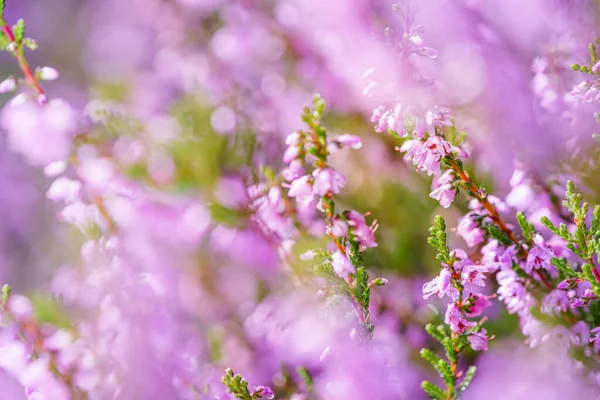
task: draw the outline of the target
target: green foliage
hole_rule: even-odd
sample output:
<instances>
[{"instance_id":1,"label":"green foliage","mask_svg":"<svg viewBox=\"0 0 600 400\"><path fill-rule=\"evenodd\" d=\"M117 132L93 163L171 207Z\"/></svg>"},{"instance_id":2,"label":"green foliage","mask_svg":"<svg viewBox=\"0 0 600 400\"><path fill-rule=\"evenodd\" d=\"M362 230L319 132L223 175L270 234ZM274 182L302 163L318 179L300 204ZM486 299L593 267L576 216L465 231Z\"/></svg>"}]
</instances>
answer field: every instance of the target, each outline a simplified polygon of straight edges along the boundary
<instances>
[{"instance_id":1,"label":"green foliage","mask_svg":"<svg viewBox=\"0 0 600 400\"><path fill-rule=\"evenodd\" d=\"M490 237L497 240L504 245L508 245L512 244L512 240L508 237L506 233L503 231L496 225L492 223L481 224L481 228L486 232L486 234Z\"/></svg>"},{"instance_id":2,"label":"green foliage","mask_svg":"<svg viewBox=\"0 0 600 400\"><path fill-rule=\"evenodd\" d=\"M477 369L476 366L470 366L467 371L464 378L459 386L459 392L464 392L468 387L474 378Z\"/></svg>"},{"instance_id":3,"label":"green foliage","mask_svg":"<svg viewBox=\"0 0 600 400\"><path fill-rule=\"evenodd\" d=\"M529 223L526 219L525 214L524 216L523 212L519 211L516 216L519 224L521 228L523 236L527 241L531 241L536 233L533 224Z\"/></svg>"},{"instance_id":4,"label":"green foliage","mask_svg":"<svg viewBox=\"0 0 600 400\"><path fill-rule=\"evenodd\" d=\"M0 51L6 51L8 46L10 43L9 39L8 39L4 33L5 32L1 32L0 35Z\"/></svg>"},{"instance_id":5,"label":"green foliage","mask_svg":"<svg viewBox=\"0 0 600 400\"><path fill-rule=\"evenodd\" d=\"M234 375L233 370L229 368L225 370L225 374L222 378L222 382L226 387L228 392L234 395L237 399L242 400L253 400L253 397L248 389L248 384L247 380L243 378L240 374Z\"/></svg>"},{"instance_id":6,"label":"green foliage","mask_svg":"<svg viewBox=\"0 0 600 400\"><path fill-rule=\"evenodd\" d=\"M575 229L573 233L569 232L566 224L562 223L558 226L554 224L546 217L541 217L542 224L555 234L559 236L566 241L566 246L583 261L580 272L569 266L566 260L554 257L551 261L553 265L557 267L562 278L575 278L588 281L592 284L592 289L598 296L600 293L600 283L596 269L594 258L600 251L600 206L595 206L592 213L592 220L589 228L586 223L590 207L588 203L582 200L582 195L576 192L573 182L568 181L566 188L565 199L562 204L572 213Z\"/></svg>"},{"instance_id":7,"label":"green foliage","mask_svg":"<svg viewBox=\"0 0 600 400\"><path fill-rule=\"evenodd\" d=\"M456 399L459 392L457 392L457 381L456 368L459 353L465 346L460 345L463 338L459 336L452 337L443 325L435 326L431 324L427 324L424 329L436 340L441 343L445 351L446 359L441 358L432 351L425 348L421 349L420 354L422 358L432 365L444 382L446 386L445 390L435 387L430 387L430 383L426 381L422 383L422 387L426 394L431 398L452 399ZM435 397L439 395L442 397Z\"/></svg>"},{"instance_id":8,"label":"green foliage","mask_svg":"<svg viewBox=\"0 0 600 400\"><path fill-rule=\"evenodd\" d=\"M314 392L314 383L313 378L310 373L307 369L301 366L296 367L296 371L299 376L302 380L306 386L309 392Z\"/></svg>"},{"instance_id":9,"label":"green foliage","mask_svg":"<svg viewBox=\"0 0 600 400\"><path fill-rule=\"evenodd\" d=\"M69 330L73 330L73 325L67 312L61 303L55 299L46 295L36 293L30 296L29 296L33 306L38 324L51 324L57 327Z\"/></svg>"},{"instance_id":10,"label":"green foliage","mask_svg":"<svg viewBox=\"0 0 600 400\"><path fill-rule=\"evenodd\" d=\"M450 251L447 245L447 236L445 231L446 227L444 219L439 215L435 217L433 225L429 228L430 236L427 242L438 251L437 252L436 258L440 261L447 264L452 264L453 261L450 255Z\"/></svg>"},{"instance_id":11,"label":"green foliage","mask_svg":"<svg viewBox=\"0 0 600 400\"><path fill-rule=\"evenodd\" d=\"M24 19L19 19L15 25L13 27L13 33L17 44L21 44L24 38L26 25Z\"/></svg>"},{"instance_id":12,"label":"green foliage","mask_svg":"<svg viewBox=\"0 0 600 400\"><path fill-rule=\"evenodd\" d=\"M435 400L441 400L446 399L446 395L443 389L440 388L432 383L428 381L422 381L421 386L424 391L429 398Z\"/></svg>"},{"instance_id":13,"label":"green foliage","mask_svg":"<svg viewBox=\"0 0 600 400\"><path fill-rule=\"evenodd\" d=\"M588 50L590 56L590 60L589 64L585 65L576 64L572 64L571 67L574 71L578 71L583 73L592 74L596 74L593 71L593 66L598 62L596 45L594 43L590 43ZM595 41L598 42L598 38L596 38Z\"/></svg>"},{"instance_id":14,"label":"green foliage","mask_svg":"<svg viewBox=\"0 0 600 400\"><path fill-rule=\"evenodd\" d=\"M6 304L10 295L11 291L10 285L6 284L2 286L1 293L1 305L2 305Z\"/></svg>"},{"instance_id":15,"label":"green foliage","mask_svg":"<svg viewBox=\"0 0 600 400\"><path fill-rule=\"evenodd\" d=\"M446 333L443 325L440 325L436 326L430 323L425 326L425 328L426 332L436 340L440 343L442 343L447 335L447 333Z\"/></svg>"}]
</instances>

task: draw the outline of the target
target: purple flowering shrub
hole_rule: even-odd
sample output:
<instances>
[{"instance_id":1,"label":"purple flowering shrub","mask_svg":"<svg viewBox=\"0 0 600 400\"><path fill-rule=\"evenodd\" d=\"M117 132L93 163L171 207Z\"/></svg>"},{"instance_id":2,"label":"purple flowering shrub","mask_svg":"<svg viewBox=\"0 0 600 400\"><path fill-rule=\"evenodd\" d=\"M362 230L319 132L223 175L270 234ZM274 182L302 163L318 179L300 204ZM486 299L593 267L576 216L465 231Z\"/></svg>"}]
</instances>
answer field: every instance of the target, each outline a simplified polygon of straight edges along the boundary
<instances>
[{"instance_id":1,"label":"purple flowering shrub","mask_svg":"<svg viewBox=\"0 0 600 400\"><path fill-rule=\"evenodd\" d=\"M0 49L5 60L0 91L7 99L0 113L0 182L0 278L4 279L0 301L0 399L290 399L294 400L439 399L597 399L600 392L600 235L599 144L600 62L597 57L600 9L596 1L539 0L455 1L282 0L278 1L166 0L56 0L32 3L0 0Z\"/></svg>"}]
</instances>

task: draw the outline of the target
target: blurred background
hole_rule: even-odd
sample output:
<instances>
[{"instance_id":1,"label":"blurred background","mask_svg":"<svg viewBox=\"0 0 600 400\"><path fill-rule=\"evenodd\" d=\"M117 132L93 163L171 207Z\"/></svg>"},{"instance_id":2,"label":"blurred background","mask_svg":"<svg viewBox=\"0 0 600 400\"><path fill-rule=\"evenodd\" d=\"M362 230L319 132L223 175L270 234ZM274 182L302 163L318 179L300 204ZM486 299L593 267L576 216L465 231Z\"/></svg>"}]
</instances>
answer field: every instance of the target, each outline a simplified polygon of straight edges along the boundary
<instances>
[{"instance_id":1,"label":"blurred background","mask_svg":"<svg viewBox=\"0 0 600 400\"><path fill-rule=\"evenodd\" d=\"M394 149L398 140L384 133L377 133L369 120L374 108L381 104L409 103L417 109L440 105L452 108L470 146L469 171L492 193L503 199L510 190L509 180L517 162L551 187L567 172L588 184L588 200L600 200L595 158L593 105L573 106L570 90L582 79L570 69L570 64L587 60L587 47L597 33L599 13L594 1L544 0L455 1L427 0L416 1L414 26L422 25L424 45L437 50L437 58L402 56L401 43L406 21L392 11L392 0L235 0L49 0L43 1L7 0L6 20L14 22L22 16L27 22L27 35L39 41L39 50L27 54L32 65L56 67L61 79L44 84L48 95L66 99L85 117L77 122L80 130L91 130L110 150L123 176L150 190L161 191L171 197L160 204L171 209L197 197L209 203L210 226L199 230L206 235L190 263L188 284L205 287L224 281L212 300L177 286L195 309L198 298L219 318L194 309L206 321L222 321L208 333L209 342L219 344L218 364L256 365L253 356L240 355L227 335L234 330L234 314L244 321L262 301L278 293L290 278L279 267L277 252L247 221L245 185L255 182L263 165L281 170L285 136L303 126L299 115L317 91L328 103L325 124L331 133L360 135L364 144L361 150L335 153L332 163L349 178L341 202L343 207L368 212L379 221L378 247L364 254L367 267L391 282L373 294L374 321L377 334L396 336L407 376L404 393L419 399L418 379L429 374L415 352L428 341L421 328L425 322L441 320L437 306L424 303L420 287L440 270L433 251L427 244L428 228L436 214L442 214L453 231L468 208L464 197L445 210L429 197L431 178L416 172ZM6 137L0 136L0 281L33 296L36 305L52 323L77 316L63 307L51 291L58 272L76 263L83 240L79 231L62 223L59 208L44 196L51 183L44 174L10 151ZM515 342L523 342L516 318L495 304L487 329L496 335L468 398L522 398L541 389L533 382L556 379L546 399L556 398L567 382L557 377L572 375L557 356L531 354ZM526 387L504 397L485 397L487 389L503 379L486 377L511 371L507 381L521 374ZM167 212L154 219L134 215L138 228L168 236L172 217ZM15 62L7 52L0 53L0 76L20 75ZM304 237L294 252L315 246L315 239ZM165 252L163 262L171 266L184 261ZM467 248L460 238L450 233L450 246ZM258 372L249 379L270 379Z\"/></svg>"}]
</instances>

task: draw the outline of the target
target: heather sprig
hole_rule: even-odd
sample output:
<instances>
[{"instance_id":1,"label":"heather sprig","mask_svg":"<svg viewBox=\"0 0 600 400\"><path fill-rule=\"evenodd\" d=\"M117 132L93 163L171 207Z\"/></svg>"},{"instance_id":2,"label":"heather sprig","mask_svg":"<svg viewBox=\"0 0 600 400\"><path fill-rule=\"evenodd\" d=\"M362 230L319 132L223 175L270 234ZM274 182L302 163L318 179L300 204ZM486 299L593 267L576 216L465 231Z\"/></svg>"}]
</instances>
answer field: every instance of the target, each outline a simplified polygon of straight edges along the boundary
<instances>
[{"instance_id":1,"label":"heather sprig","mask_svg":"<svg viewBox=\"0 0 600 400\"><path fill-rule=\"evenodd\" d=\"M582 201L582 194L576 193L573 181L568 181L566 188L565 198L563 204L573 216L574 230L570 231L566 224L562 222L558 227L547 217L542 217L541 221L550 231L564 240L567 248L583 261L579 271L569 266L566 260L555 257L552 258L552 262L559 270L561 279L565 279L559 286L570 286L572 282L579 282L586 281L590 283L592 290L596 296L600 296L600 274L597 269L596 261L600 250L600 206L596 204L590 216L589 203ZM591 216L589 227L586 221L590 221ZM586 302L590 300L588 295Z\"/></svg>"},{"instance_id":2,"label":"heather sprig","mask_svg":"<svg viewBox=\"0 0 600 400\"><path fill-rule=\"evenodd\" d=\"M22 72L26 83L36 92L37 100L42 104L46 103L47 97L39 81L40 79L51 80L58 78L58 73L53 69L49 67L37 68L34 74L31 69L25 57L25 49L36 50L38 46L36 41L25 36L26 26L24 19L19 19L15 25L11 27L4 17L4 3L0 9L0 26L3 30L0 34L0 51L7 51L15 57ZM4 93L12 91L16 89L20 81L13 77L9 77L0 84L0 92Z\"/></svg>"},{"instance_id":3,"label":"heather sprig","mask_svg":"<svg viewBox=\"0 0 600 400\"><path fill-rule=\"evenodd\" d=\"M221 382L227 387L228 392L234 395L236 399L243 400L272 399L276 398L270 387L266 386L255 386L251 392L248 388L248 384L247 380L243 378L241 374L234 374L231 368L227 368Z\"/></svg>"},{"instance_id":4,"label":"heather sprig","mask_svg":"<svg viewBox=\"0 0 600 400\"><path fill-rule=\"evenodd\" d=\"M471 321L471 319L481 315L484 308L491 305L487 297L476 292L474 286L485 286L483 273L487 271L485 267L472 263L461 250L450 251L447 242L445 222L441 216L437 216L430 230L429 244L437 250L437 258L442 264L443 268L439 276L423 286L423 294L426 299L436 293L439 297L448 296L452 301L448 305L445 317L446 326L441 325L436 327L430 324L425 327L426 331L444 347L446 359L442 359L429 349L423 348L420 355L434 367L446 385L445 390L428 381L422 382L422 388L431 399L457 399L468 386L475 374L475 366L470 367L462 380L463 372L458 370L458 362L459 356L464 349L468 347L478 351L487 349L488 336L486 330L482 326L484 319L478 322Z\"/></svg>"}]
</instances>

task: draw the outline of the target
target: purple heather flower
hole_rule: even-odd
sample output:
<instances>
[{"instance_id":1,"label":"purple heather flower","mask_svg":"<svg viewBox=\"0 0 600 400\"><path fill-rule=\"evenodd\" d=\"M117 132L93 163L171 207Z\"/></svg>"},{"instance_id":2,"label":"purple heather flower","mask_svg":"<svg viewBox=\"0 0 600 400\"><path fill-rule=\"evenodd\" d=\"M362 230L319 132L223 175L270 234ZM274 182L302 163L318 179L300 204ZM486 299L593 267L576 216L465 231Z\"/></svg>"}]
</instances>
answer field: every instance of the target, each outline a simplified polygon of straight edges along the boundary
<instances>
[{"instance_id":1,"label":"purple heather flower","mask_svg":"<svg viewBox=\"0 0 600 400\"><path fill-rule=\"evenodd\" d=\"M297 202L302 205L307 205L313 200L314 196L312 184L311 184L309 175L305 175L292 181L288 193L289 197L295 197Z\"/></svg>"},{"instance_id":2,"label":"purple heather flower","mask_svg":"<svg viewBox=\"0 0 600 400\"><path fill-rule=\"evenodd\" d=\"M348 224L352 229L352 233L356 238L361 246L368 248L376 247L377 245L374 234L372 230L366 223L364 215L352 210L346 212L346 218L348 218Z\"/></svg>"},{"instance_id":3,"label":"purple heather flower","mask_svg":"<svg viewBox=\"0 0 600 400\"><path fill-rule=\"evenodd\" d=\"M472 349L476 351L484 351L488 349L488 338L485 333L487 333L485 329L481 329L481 331L477 332L471 332L467 338L470 344Z\"/></svg>"},{"instance_id":4,"label":"purple heather flower","mask_svg":"<svg viewBox=\"0 0 600 400\"><path fill-rule=\"evenodd\" d=\"M436 136L431 136L415 150L415 154L413 158L413 164L416 166L418 171L425 171L429 175L438 175L440 172L440 160L452 151L452 146L440 136L434 135Z\"/></svg>"},{"instance_id":5,"label":"purple heather flower","mask_svg":"<svg viewBox=\"0 0 600 400\"><path fill-rule=\"evenodd\" d=\"M512 314L521 312L523 310L530 304L530 297L526 290L520 281L517 273L512 270L507 269L505 270L500 270L496 276L499 286L497 291L499 300L503 301L506 305L508 312Z\"/></svg>"},{"instance_id":6,"label":"purple heather flower","mask_svg":"<svg viewBox=\"0 0 600 400\"><path fill-rule=\"evenodd\" d=\"M515 246L511 246L507 248L502 247L497 240L493 239L488 242L481 250L482 256L481 263L487 267L489 272L492 273L500 269L511 269L516 255Z\"/></svg>"},{"instance_id":7,"label":"purple heather flower","mask_svg":"<svg viewBox=\"0 0 600 400\"><path fill-rule=\"evenodd\" d=\"M593 336L592 338L591 336L590 342L596 341L596 340L600 339L600 326L597 327L592 329L590 332Z\"/></svg>"},{"instance_id":8,"label":"purple heather flower","mask_svg":"<svg viewBox=\"0 0 600 400\"><path fill-rule=\"evenodd\" d=\"M346 184L346 179L343 174L331 168L326 167L317 169L313 172L314 180L313 187L314 193L320 196L324 196L328 193L338 194L343 186Z\"/></svg>"},{"instance_id":9,"label":"purple heather flower","mask_svg":"<svg viewBox=\"0 0 600 400\"><path fill-rule=\"evenodd\" d=\"M352 274L356 272L355 267L345 254L343 254L340 250L336 250L331 256L332 261L332 265L335 273L343 279L347 278L348 274Z\"/></svg>"},{"instance_id":10,"label":"purple heather flower","mask_svg":"<svg viewBox=\"0 0 600 400\"><path fill-rule=\"evenodd\" d=\"M456 229L457 234L464 240L468 247L472 247L476 246L481 243L484 239L484 232L479 227L477 223L472 219L474 214L470 212L464 216L460 219L459 223Z\"/></svg>"},{"instance_id":11,"label":"purple heather flower","mask_svg":"<svg viewBox=\"0 0 600 400\"><path fill-rule=\"evenodd\" d=\"M456 190L453 184L445 184L440 186L431 192L429 196L433 199L439 201L440 205L444 208L448 208L452 203L454 199L456 194Z\"/></svg>"},{"instance_id":12,"label":"purple heather flower","mask_svg":"<svg viewBox=\"0 0 600 400\"><path fill-rule=\"evenodd\" d=\"M261 398L270 399L274 399L275 395L271 388L267 386L255 386L253 390L253 394L258 395L260 399Z\"/></svg>"},{"instance_id":13,"label":"purple heather flower","mask_svg":"<svg viewBox=\"0 0 600 400\"><path fill-rule=\"evenodd\" d=\"M480 265L467 265L462 268L461 273L461 282L464 286L464 290L463 295L466 296L471 293L474 285L482 287L485 287L485 277L484 273L487 272L487 267Z\"/></svg>"},{"instance_id":14,"label":"purple heather flower","mask_svg":"<svg viewBox=\"0 0 600 400\"><path fill-rule=\"evenodd\" d=\"M327 148L330 153L335 152L338 148L349 147L356 149L360 149L362 146L362 141L360 137L353 135L348 134L345 134L334 137L328 144Z\"/></svg>"},{"instance_id":15,"label":"purple heather flower","mask_svg":"<svg viewBox=\"0 0 600 400\"><path fill-rule=\"evenodd\" d=\"M492 304L487 297L481 294L475 293L471 293L470 298L473 304L466 310L464 312L467 317L472 318L482 315L484 309L490 306Z\"/></svg>"},{"instance_id":16,"label":"purple heather flower","mask_svg":"<svg viewBox=\"0 0 600 400\"><path fill-rule=\"evenodd\" d=\"M550 315L558 315L567 310L569 306L569 299L567 291L558 289L556 289L547 294L542 301L541 310L544 313Z\"/></svg>"},{"instance_id":17,"label":"purple heather flower","mask_svg":"<svg viewBox=\"0 0 600 400\"><path fill-rule=\"evenodd\" d=\"M431 295L437 294L441 298L445 295L447 295L454 301L458 300L459 294L458 290L451 285L451 278L452 274L450 270L446 268L441 270L439 277L438 275L432 280L424 284L422 290L424 299L428 299Z\"/></svg>"},{"instance_id":18,"label":"purple heather flower","mask_svg":"<svg viewBox=\"0 0 600 400\"><path fill-rule=\"evenodd\" d=\"M348 224L344 220L337 218L333 218L331 224L330 230L333 235L339 238L346 236L346 235L348 231Z\"/></svg>"},{"instance_id":19,"label":"purple heather flower","mask_svg":"<svg viewBox=\"0 0 600 400\"><path fill-rule=\"evenodd\" d=\"M472 265L473 263L469 258L467 254L464 250L460 249L455 249L450 252L450 256L454 258L455 261L454 261L453 265L455 269L455 270L459 271L466 265Z\"/></svg>"},{"instance_id":20,"label":"purple heather flower","mask_svg":"<svg viewBox=\"0 0 600 400\"><path fill-rule=\"evenodd\" d=\"M571 95L576 99L588 103L596 102L600 102L600 79L593 81L583 81L572 89Z\"/></svg>"},{"instance_id":21,"label":"purple heather flower","mask_svg":"<svg viewBox=\"0 0 600 400\"><path fill-rule=\"evenodd\" d=\"M448 307L445 316L445 323L449 325L452 331L461 334L463 333L474 324L462 317L459 307L456 303L452 303L448 305Z\"/></svg>"},{"instance_id":22,"label":"purple heather flower","mask_svg":"<svg viewBox=\"0 0 600 400\"><path fill-rule=\"evenodd\" d=\"M533 269L541 269L552 270L551 266L550 261L554 256L554 252L545 242L541 235L537 234L533 239L535 246L530 250L527 258L525 264L524 269L527 273L531 273Z\"/></svg>"},{"instance_id":23,"label":"purple heather flower","mask_svg":"<svg viewBox=\"0 0 600 400\"><path fill-rule=\"evenodd\" d=\"M282 175L287 182L290 182L304 175L303 161L296 159L290 162L287 168L282 171Z\"/></svg>"},{"instance_id":24,"label":"purple heather flower","mask_svg":"<svg viewBox=\"0 0 600 400\"><path fill-rule=\"evenodd\" d=\"M283 162L287 164L291 162L295 159L297 158L300 153L300 147L295 145L288 147L284 153L283 158L282 157Z\"/></svg>"}]
</instances>

